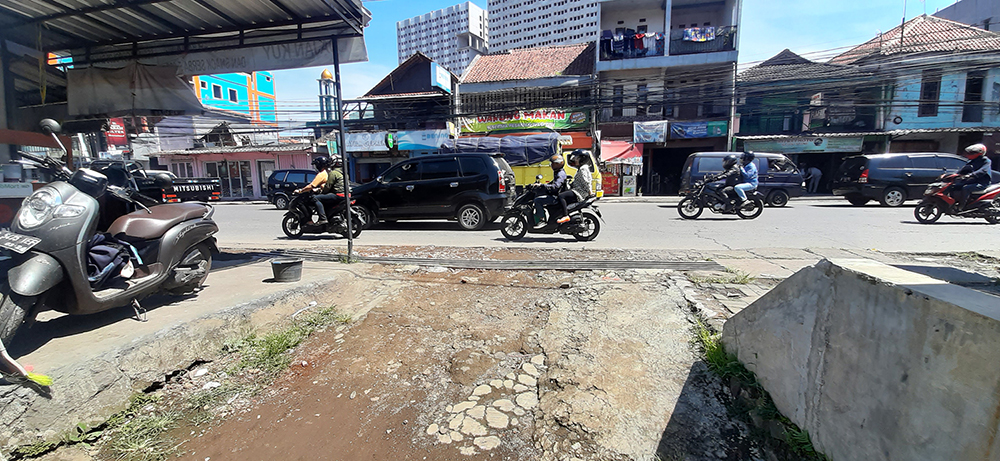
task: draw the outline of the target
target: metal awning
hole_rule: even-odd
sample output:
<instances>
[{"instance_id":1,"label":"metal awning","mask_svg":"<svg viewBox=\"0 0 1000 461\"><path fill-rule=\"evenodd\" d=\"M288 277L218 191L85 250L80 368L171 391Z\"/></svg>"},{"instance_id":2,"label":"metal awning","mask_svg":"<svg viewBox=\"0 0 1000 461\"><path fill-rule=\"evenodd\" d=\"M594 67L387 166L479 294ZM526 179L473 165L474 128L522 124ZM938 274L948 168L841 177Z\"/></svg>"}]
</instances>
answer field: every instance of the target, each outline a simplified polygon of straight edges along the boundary
<instances>
[{"instance_id":1,"label":"metal awning","mask_svg":"<svg viewBox=\"0 0 1000 461\"><path fill-rule=\"evenodd\" d=\"M30 49L62 56L72 56L74 65L175 56L190 53L276 45L294 45L313 40L330 39L334 37L361 37L372 15L358 0L0 0L0 30L6 40ZM297 52L292 47L277 52Z\"/></svg>"},{"instance_id":2,"label":"metal awning","mask_svg":"<svg viewBox=\"0 0 1000 461\"><path fill-rule=\"evenodd\" d=\"M886 136L897 137L915 134L950 133L981 132L995 132L1000 131L1000 127L983 127L959 127L937 128L907 129L867 132L855 132L805 133L790 135L752 135L742 136L738 135L734 136L735 139L744 140L776 140L826 138L862 137L869 136Z\"/></svg>"}]
</instances>

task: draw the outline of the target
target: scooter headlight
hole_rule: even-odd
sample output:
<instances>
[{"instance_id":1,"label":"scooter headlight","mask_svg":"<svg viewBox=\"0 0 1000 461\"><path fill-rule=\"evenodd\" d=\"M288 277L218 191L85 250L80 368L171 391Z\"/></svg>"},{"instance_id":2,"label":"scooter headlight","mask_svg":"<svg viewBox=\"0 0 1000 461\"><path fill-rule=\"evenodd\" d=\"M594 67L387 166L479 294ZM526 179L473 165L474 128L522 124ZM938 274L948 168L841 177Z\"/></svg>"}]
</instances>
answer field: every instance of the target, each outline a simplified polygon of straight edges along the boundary
<instances>
[{"instance_id":1,"label":"scooter headlight","mask_svg":"<svg viewBox=\"0 0 1000 461\"><path fill-rule=\"evenodd\" d=\"M18 212L17 219L19 226L26 229L34 228L40 225L50 218L53 213L54 209L62 203L61 197L55 189L43 188L35 192L30 196L24 200L21 207Z\"/></svg>"}]
</instances>

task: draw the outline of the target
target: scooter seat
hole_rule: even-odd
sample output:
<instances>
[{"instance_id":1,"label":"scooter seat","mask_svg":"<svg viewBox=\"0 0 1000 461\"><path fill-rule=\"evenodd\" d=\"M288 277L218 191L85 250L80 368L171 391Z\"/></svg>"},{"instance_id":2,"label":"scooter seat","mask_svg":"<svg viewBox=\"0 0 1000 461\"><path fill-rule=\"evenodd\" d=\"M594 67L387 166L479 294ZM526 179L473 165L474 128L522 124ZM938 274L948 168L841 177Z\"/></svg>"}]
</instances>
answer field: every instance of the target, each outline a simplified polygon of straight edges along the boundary
<instances>
[{"instance_id":1,"label":"scooter seat","mask_svg":"<svg viewBox=\"0 0 1000 461\"><path fill-rule=\"evenodd\" d=\"M123 234L128 237L150 240L162 237L166 231L175 225L186 220L194 219L204 216L208 210L205 205L194 203L167 203L151 207L149 212L143 209L122 216L116 219L107 231L116 238Z\"/></svg>"}]
</instances>

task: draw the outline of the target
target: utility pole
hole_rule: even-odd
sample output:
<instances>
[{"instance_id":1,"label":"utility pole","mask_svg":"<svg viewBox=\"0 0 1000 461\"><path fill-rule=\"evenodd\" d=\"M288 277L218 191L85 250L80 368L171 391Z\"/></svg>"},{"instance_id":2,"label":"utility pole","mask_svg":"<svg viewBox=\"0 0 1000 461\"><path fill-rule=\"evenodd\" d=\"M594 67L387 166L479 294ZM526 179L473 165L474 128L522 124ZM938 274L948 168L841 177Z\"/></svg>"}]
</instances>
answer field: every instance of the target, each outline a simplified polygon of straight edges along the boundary
<instances>
[{"instance_id":1,"label":"utility pole","mask_svg":"<svg viewBox=\"0 0 1000 461\"><path fill-rule=\"evenodd\" d=\"M353 221L352 217L353 211L351 205L352 200L351 195L350 181L346 150L345 126L344 122L342 102L342 91L340 66L338 40L337 36L332 37L334 68L334 82L336 98L335 100L338 123L338 138L339 150L338 155L340 155L342 160L342 173L344 177L345 185L345 198L347 210L347 221L346 219L348 245L347 260L349 262L353 261Z\"/></svg>"}]
</instances>

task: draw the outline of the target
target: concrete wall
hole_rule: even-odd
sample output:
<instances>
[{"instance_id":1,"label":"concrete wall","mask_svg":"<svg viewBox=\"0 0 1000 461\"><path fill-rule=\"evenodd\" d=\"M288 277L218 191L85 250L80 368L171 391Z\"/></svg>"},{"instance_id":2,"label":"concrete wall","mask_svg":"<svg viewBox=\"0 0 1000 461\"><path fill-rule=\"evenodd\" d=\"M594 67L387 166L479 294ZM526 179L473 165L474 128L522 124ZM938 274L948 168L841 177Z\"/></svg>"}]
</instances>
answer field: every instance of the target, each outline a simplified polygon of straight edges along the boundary
<instances>
[{"instance_id":1,"label":"concrete wall","mask_svg":"<svg viewBox=\"0 0 1000 461\"><path fill-rule=\"evenodd\" d=\"M911 272L867 260L822 261L793 275L724 324L723 342L758 378L782 413L809 432L816 448L836 460L1000 460L1000 442L996 441L1000 411L1000 299Z\"/></svg>"}]
</instances>

